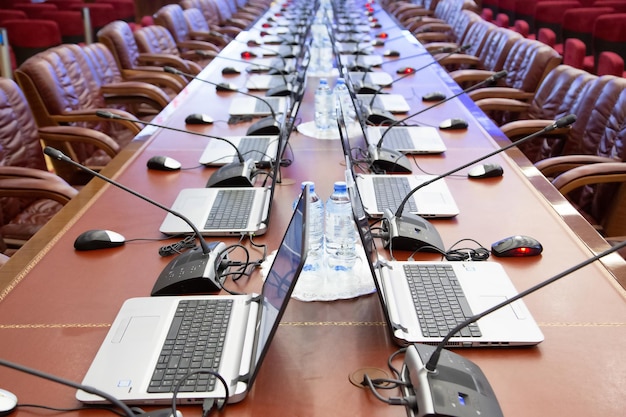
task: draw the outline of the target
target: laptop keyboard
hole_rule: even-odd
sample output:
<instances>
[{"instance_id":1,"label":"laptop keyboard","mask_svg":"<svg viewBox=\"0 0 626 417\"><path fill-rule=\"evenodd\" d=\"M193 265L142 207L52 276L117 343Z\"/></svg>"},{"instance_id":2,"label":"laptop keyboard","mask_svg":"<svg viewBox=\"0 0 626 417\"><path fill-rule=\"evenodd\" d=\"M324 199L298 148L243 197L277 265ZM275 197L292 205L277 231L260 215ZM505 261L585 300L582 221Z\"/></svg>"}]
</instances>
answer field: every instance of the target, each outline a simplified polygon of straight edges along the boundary
<instances>
[{"instance_id":1,"label":"laptop keyboard","mask_svg":"<svg viewBox=\"0 0 626 417\"><path fill-rule=\"evenodd\" d=\"M210 300L182 300L179 304L169 331L161 351L157 365L148 388L148 392L157 393L172 392L178 383L192 372L200 370L208 370L217 372L222 357L223 347L231 311L233 300L226 300L214 299ZM184 392L206 392L214 389L216 380L215 376L208 374L196 374L186 378L179 391Z\"/></svg>"},{"instance_id":2,"label":"laptop keyboard","mask_svg":"<svg viewBox=\"0 0 626 417\"><path fill-rule=\"evenodd\" d=\"M403 266L407 279L423 335L427 337L444 337L457 325L473 315L466 298L451 265L431 265L408 264ZM477 324L473 323L461 330L456 336L467 337L480 337L481 333Z\"/></svg>"},{"instance_id":3,"label":"laptop keyboard","mask_svg":"<svg viewBox=\"0 0 626 417\"><path fill-rule=\"evenodd\" d=\"M408 179L404 177L385 177L373 176L372 180L374 188L377 207L379 212L384 212L385 209L389 209L393 212L397 209L400 203L411 190ZM404 208L408 208L410 212L417 212L417 207L414 199L410 199Z\"/></svg>"},{"instance_id":4,"label":"laptop keyboard","mask_svg":"<svg viewBox=\"0 0 626 417\"><path fill-rule=\"evenodd\" d=\"M271 111L268 107L268 106L264 101L260 100L256 100L255 111L255 113L262 113L267 112L271 113ZM278 107L280 98L276 97L267 97L263 99L270 104L271 107L275 112L277 108Z\"/></svg>"},{"instance_id":5,"label":"laptop keyboard","mask_svg":"<svg viewBox=\"0 0 626 417\"><path fill-rule=\"evenodd\" d=\"M219 190L204 227L205 230L222 229L243 229L247 226L255 194L254 188L244 188L238 189Z\"/></svg>"},{"instance_id":6,"label":"laptop keyboard","mask_svg":"<svg viewBox=\"0 0 626 417\"><path fill-rule=\"evenodd\" d=\"M255 161L259 161L263 159L267 156L267 150L269 143L270 138L258 136L259 137L247 137L241 138L237 146L240 152L245 159L252 159Z\"/></svg>"},{"instance_id":7,"label":"laptop keyboard","mask_svg":"<svg viewBox=\"0 0 626 417\"><path fill-rule=\"evenodd\" d=\"M386 132L384 139L384 143L387 148L396 149L413 149L414 147L412 139L410 133L405 129L395 129L391 128Z\"/></svg>"}]
</instances>

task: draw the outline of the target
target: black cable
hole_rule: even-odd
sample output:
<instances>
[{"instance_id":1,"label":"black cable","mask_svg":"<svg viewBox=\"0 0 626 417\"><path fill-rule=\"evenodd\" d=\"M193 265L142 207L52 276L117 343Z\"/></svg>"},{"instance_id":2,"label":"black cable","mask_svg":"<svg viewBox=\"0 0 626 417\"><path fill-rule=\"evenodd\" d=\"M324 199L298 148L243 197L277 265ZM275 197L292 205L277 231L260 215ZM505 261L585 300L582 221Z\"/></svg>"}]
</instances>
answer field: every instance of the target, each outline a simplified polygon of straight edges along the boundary
<instances>
[{"instance_id":1,"label":"black cable","mask_svg":"<svg viewBox=\"0 0 626 417\"><path fill-rule=\"evenodd\" d=\"M163 257L181 253L187 249L196 247L196 240L195 236L186 236L184 239L169 245L162 246L159 250L159 255Z\"/></svg>"},{"instance_id":2,"label":"black cable","mask_svg":"<svg viewBox=\"0 0 626 417\"><path fill-rule=\"evenodd\" d=\"M222 376L218 373L213 371L207 370L201 370L195 371L189 373L180 379L176 384L174 388L172 399L172 417L177 416L177 399L178 393L185 381L191 377L195 375L211 375L215 377L220 381L224 388L225 394L223 400L219 399L217 400L218 410L221 411L226 406L229 395L230 397L228 385ZM206 412L210 412L210 408L209 410Z\"/></svg>"}]
</instances>

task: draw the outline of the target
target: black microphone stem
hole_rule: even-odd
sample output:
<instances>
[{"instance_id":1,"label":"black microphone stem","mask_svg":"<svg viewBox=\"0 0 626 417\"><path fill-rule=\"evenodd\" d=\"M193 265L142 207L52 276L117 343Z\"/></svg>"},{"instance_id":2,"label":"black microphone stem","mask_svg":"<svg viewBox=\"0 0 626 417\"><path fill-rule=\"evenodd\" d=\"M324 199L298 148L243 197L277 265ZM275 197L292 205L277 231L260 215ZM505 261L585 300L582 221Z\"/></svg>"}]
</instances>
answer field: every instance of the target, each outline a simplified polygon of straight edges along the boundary
<instances>
[{"instance_id":1,"label":"black microphone stem","mask_svg":"<svg viewBox=\"0 0 626 417\"><path fill-rule=\"evenodd\" d=\"M140 198L149 203L160 208L165 211L181 219L189 225L198 238L204 254L210 254L210 249L197 228L187 217L131 189L89 168L74 161L58 150L47 145L44 149L44 153L52 158L68 163L101 179L108 183L113 185L135 196Z\"/></svg>"},{"instance_id":2,"label":"black microphone stem","mask_svg":"<svg viewBox=\"0 0 626 417\"><path fill-rule=\"evenodd\" d=\"M455 98L459 96L470 92L476 89L481 87L486 84L492 83L506 76L508 71L503 70L496 73L482 81L468 88L463 90L452 96L446 98L416 112L412 114L394 122L387 127L381 136L377 145L378 149L382 146L383 140L385 136L389 131L392 128L404 122L409 119L419 115L429 110Z\"/></svg>"},{"instance_id":3,"label":"black microphone stem","mask_svg":"<svg viewBox=\"0 0 626 417\"><path fill-rule=\"evenodd\" d=\"M168 66L163 67L165 72L167 72L187 77L191 79L195 79L202 82L216 86L219 86L233 92L241 93L242 94L259 100L266 104L269 108L273 119L277 120L276 114L269 102L261 97L233 88L221 86L217 83L202 79L192 74L185 73L175 68Z\"/></svg>"},{"instance_id":4,"label":"black microphone stem","mask_svg":"<svg viewBox=\"0 0 626 417\"><path fill-rule=\"evenodd\" d=\"M122 410L127 417L137 417L128 406L116 398L108 394L93 387L87 386L49 374L43 372L1 359L0 360L0 365L16 370L32 375L58 383L62 385L69 386L98 396L105 399Z\"/></svg>"},{"instance_id":5,"label":"black microphone stem","mask_svg":"<svg viewBox=\"0 0 626 417\"><path fill-rule=\"evenodd\" d=\"M233 147L236 153L240 163L245 163L245 160L237 147L231 142L222 137L210 135L203 133L162 125L144 121L142 120L135 120L127 118L122 117L116 114L106 111L100 110L96 110L96 116L104 118L131 121L142 124L187 134L190 134L207 138L215 139L224 141Z\"/></svg>"},{"instance_id":6,"label":"black microphone stem","mask_svg":"<svg viewBox=\"0 0 626 417\"><path fill-rule=\"evenodd\" d=\"M610 248L550 278L528 289L523 291L512 297L478 314L471 317L458 325L449 332L438 345L436 349L432 354L424 368L432 372L435 370L441 352L448 341L452 337L460 330L468 325L493 312L554 282L598 260L603 257L626 247L626 240Z\"/></svg>"},{"instance_id":7,"label":"black microphone stem","mask_svg":"<svg viewBox=\"0 0 626 417\"><path fill-rule=\"evenodd\" d=\"M520 145L520 144L538 136L541 134L548 132L557 128L565 127L571 124L576 120L576 116L572 114L560 118L550 125L538 131L508 145L500 148L492 152L453 169L432 179L425 182L414 188L407 194L398 207L395 216L399 218L402 217L402 213L407 202L414 193L432 183L448 176L488 158L509 149Z\"/></svg>"}]
</instances>

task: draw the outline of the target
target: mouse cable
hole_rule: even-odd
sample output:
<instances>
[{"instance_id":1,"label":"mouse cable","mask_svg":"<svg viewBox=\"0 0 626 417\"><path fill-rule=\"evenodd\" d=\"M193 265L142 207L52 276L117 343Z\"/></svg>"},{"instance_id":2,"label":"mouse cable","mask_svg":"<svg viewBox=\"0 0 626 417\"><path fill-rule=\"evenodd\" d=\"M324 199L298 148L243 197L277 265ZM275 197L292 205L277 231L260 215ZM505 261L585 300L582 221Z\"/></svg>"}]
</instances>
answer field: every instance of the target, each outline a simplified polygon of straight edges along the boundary
<instances>
[{"instance_id":1,"label":"mouse cable","mask_svg":"<svg viewBox=\"0 0 626 417\"><path fill-rule=\"evenodd\" d=\"M412 158L413 162L419 171L426 175L437 176L439 175L427 171L420 166L418 162L417 154L412 154ZM445 177L446 178L467 179L467 175L461 174L452 174Z\"/></svg>"},{"instance_id":2,"label":"mouse cable","mask_svg":"<svg viewBox=\"0 0 626 417\"><path fill-rule=\"evenodd\" d=\"M478 242L476 240L467 238L468 239L462 239L453 244L450 248L445 254L446 260L451 261L483 261L488 259L490 255L490 251ZM460 243L465 241L469 241L474 243L480 247L477 248L459 248L455 249L454 247Z\"/></svg>"},{"instance_id":3,"label":"mouse cable","mask_svg":"<svg viewBox=\"0 0 626 417\"><path fill-rule=\"evenodd\" d=\"M167 245L160 247L158 251L159 255L163 257L181 253L188 249L196 247L196 237L191 235L179 241L172 244Z\"/></svg>"}]
</instances>

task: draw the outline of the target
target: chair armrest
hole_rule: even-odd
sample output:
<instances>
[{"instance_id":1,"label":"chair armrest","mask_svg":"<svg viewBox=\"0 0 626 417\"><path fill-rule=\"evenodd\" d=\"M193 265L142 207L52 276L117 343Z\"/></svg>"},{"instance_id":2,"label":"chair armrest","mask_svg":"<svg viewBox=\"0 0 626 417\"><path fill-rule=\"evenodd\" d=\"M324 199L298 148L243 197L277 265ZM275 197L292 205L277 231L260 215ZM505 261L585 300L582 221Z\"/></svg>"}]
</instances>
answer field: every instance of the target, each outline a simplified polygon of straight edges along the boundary
<instances>
[{"instance_id":1,"label":"chair armrest","mask_svg":"<svg viewBox=\"0 0 626 417\"><path fill-rule=\"evenodd\" d=\"M476 105L484 112L497 111L505 111L510 112L516 114L526 114L530 106L529 104L521 101L507 98L486 98L475 101Z\"/></svg>"},{"instance_id":2,"label":"chair armrest","mask_svg":"<svg viewBox=\"0 0 626 417\"><path fill-rule=\"evenodd\" d=\"M418 27L414 32L416 34L420 33L443 32L452 32L452 27L448 24L444 22L428 22Z\"/></svg>"},{"instance_id":3,"label":"chair armrest","mask_svg":"<svg viewBox=\"0 0 626 417\"><path fill-rule=\"evenodd\" d=\"M477 68L483 65L477 56L460 53L455 53L453 54L436 54L434 58L443 58L438 62L443 66L447 66L451 65L456 67L463 65L467 67L472 67ZM451 74L452 74L456 71L452 71Z\"/></svg>"},{"instance_id":4,"label":"chair armrest","mask_svg":"<svg viewBox=\"0 0 626 417\"><path fill-rule=\"evenodd\" d=\"M63 179L54 174L44 171L29 168L4 166L0 168L0 197L33 197L49 199L65 204L79 192L68 184Z\"/></svg>"},{"instance_id":5,"label":"chair armrest","mask_svg":"<svg viewBox=\"0 0 626 417\"><path fill-rule=\"evenodd\" d=\"M239 19L234 18L230 18L225 21L226 25L242 29L246 29L249 25L249 23Z\"/></svg>"},{"instance_id":6,"label":"chair armrest","mask_svg":"<svg viewBox=\"0 0 626 417\"><path fill-rule=\"evenodd\" d=\"M205 41L197 40L188 40L177 43L178 48L184 50L208 50L216 52L220 52L220 48L213 44Z\"/></svg>"},{"instance_id":7,"label":"chair armrest","mask_svg":"<svg viewBox=\"0 0 626 417\"><path fill-rule=\"evenodd\" d=\"M468 95L475 101L488 98L507 98L514 99L522 101L530 101L534 97L534 93L524 91L519 89L508 87L485 87L480 89L472 91Z\"/></svg>"},{"instance_id":8,"label":"chair armrest","mask_svg":"<svg viewBox=\"0 0 626 417\"><path fill-rule=\"evenodd\" d=\"M100 122L107 121L117 123L130 130L135 135L139 133L143 128L143 126L139 120L132 114L122 110L111 108L95 108L91 109L83 109L68 111L60 115L52 115L51 118L56 122L60 124L66 123L87 122ZM124 118L135 120L137 120L137 122L115 119L104 119L96 115L96 111L99 110L110 112Z\"/></svg>"},{"instance_id":9,"label":"chair armrest","mask_svg":"<svg viewBox=\"0 0 626 417\"><path fill-rule=\"evenodd\" d=\"M156 109L161 110L166 107L170 100L169 96L161 89L158 87L147 83L135 81L128 81L124 82L107 84L101 87L101 92L105 97L105 102L113 103L142 102L150 105Z\"/></svg>"},{"instance_id":10,"label":"chair armrest","mask_svg":"<svg viewBox=\"0 0 626 417\"><path fill-rule=\"evenodd\" d=\"M460 70L451 71L450 75L454 81L466 88L468 86L485 80L496 73L487 70L475 69L462 69Z\"/></svg>"},{"instance_id":11,"label":"chair armrest","mask_svg":"<svg viewBox=\"0 0 626 417\"><path fill-rule=\"evenodd\" d=\"M83 127L73 126L47 126L38 129L40 139L46 144L51 146L56 147L60 144L67 142L72 143L80 143L92 145L104 151L108 156L113 157L119 152L120 148L119 144L106 134L96 130Z\"/></svg>"},{"instance_id":12,"label":"chair armrest","mask_svg":"<svg viewBox=\"0 0 626 417\"><path fill-rule=\"evenodd\" d=\"M567 171L583 166L604 163L612 163L616 162L615 159L600 156L590 155L563 155L542 160L535 163L535 166L544 176L553 178Z\"/></svg>"},{"instance_id":13,"label":"chair armrest","mask_svg":"<svg viewBox=\"0 0 626 417\"><path fill-rule=\"evenodd\" d=\"M448 33L444 32L428 32L422 33L418 32L413 34L417 40L424 44L435 42L453 42L454 40L452 36Z\"/></svg>"},{"instance_id":14,"label":"chair armrest","mask_svg":"<svg viewBox=\"0 0 626 417\"><path fill-rule=\"evenodd\" d=\"M195 40L205 41L217 46L223 47L229 43L231 39L227 36L221 33L213 31L206 32L202 31L191 31L189 34L192 39Z\"/></svg>"},{"instance_id":15,"label":"chair armrest","mask_svg":"<svg viewBox=\"0 0 626 417\"><path fill-rule=\"evenodd\" d=\"M241 32L241 28L235 26L231 26L225 25L227 26L220 26L214 29L219 32L223 34L231 35L235 36L239 33Z\"/></svg>"},{"instance_id":16,"label":"chair armrest","mask_svg":"<svg viewBox=\"0 0 626 417\"><path fill-rule=\"evenodd\" d=\"M574 168L560 175L553 180L553 185L563 194L567 194L575 189L586 185L604 183L626 182L626 163L622 162L617 162L612 162L597 163L590 165L585 165Z\"/></svg>"},{"instance_id":17,"label":"chair armrest","mask_svg":"<svg viewBox=\"0 0 626 417\"><path fill-rule=\"evenodd\" d=\"M135 69L121 69L122 77L127 81L135 81L144 82L158 86L168 88L178 93L184 89L187 83L181 76L174 74L164 72L163 68L158 67L142 66Z\"/></svg>"},{"instance_id":18,"label":"chair armrest","mask_svg":"<svg viewBox=\"0 0 626 417\"><path fill-rule=\"evenodd\" d=\"M155 65L162 68L164 66L168 65L176 68L182 71L194 74L195 75L199 73L201 69L196 63L182 58L175 55L163 54L141 53L138 58L138 63L145 65Z\"/></svg>"}]
</instances>

